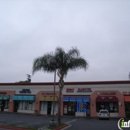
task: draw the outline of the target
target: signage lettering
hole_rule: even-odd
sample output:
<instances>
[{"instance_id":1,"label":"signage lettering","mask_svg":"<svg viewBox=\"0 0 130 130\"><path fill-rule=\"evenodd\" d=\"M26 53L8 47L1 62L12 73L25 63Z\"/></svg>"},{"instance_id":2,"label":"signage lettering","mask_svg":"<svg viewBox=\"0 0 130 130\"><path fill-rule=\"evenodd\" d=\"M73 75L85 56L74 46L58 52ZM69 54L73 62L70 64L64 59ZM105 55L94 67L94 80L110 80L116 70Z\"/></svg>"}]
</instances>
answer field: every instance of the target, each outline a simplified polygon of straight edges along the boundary
<instances>
[{"instance_id":1,"label":"signage lettering","mask_svg":"<svg viewBox=\"0 0 130 130\"><path fill-rule=\"evenodd\" d=\"M19 93L31 93L30 89L21 89L23 90L19 91Z\"/></svg>"},{"instance_id":2,"label":"signage lettering","mask_svg":"<svg viewBox=\"0 0 130 130\"><path fill-rule=\"evenodd\" d=\"M74 89L66 89L66 92L74 92Z\"/></svg>"},{"instance_id":3,"label":"signage lettering","mask_svg":"<svg viewBox=\"0 0 130 130\"><path fill-rule=\"evenodd\" d=\"M123 95L130 95L130 92L125 91L124 90Z\"/></svg>"},{"instance_id":4,"label":"signage lettering","mask_svg":"<svg viewBox=\"0 0 130 130\"><path fill-rule=\"evenodd\" d=\"M78 88L77 92L92 92L91 88Z\"/></svg>"},{"instance_id":5,"label":"signage lettering","mask_svg":"<svg viewBox=\"0 0 130 130\"><path fill-rule=\"evenodd\" d=\"M101 95L116 95L116 92L101 92Z\"/></svg>"},{"instance_id":6,"label":"signage lettering","mask_svg":"<svg viewBox=\"0 0 130 130\"><path fill-rule=\"evenodd\" d=\"M44 92L41 94L46 95L53 95L55 93L51 92ZM56 96L56 93L55 94Z\"/></svg>"}]
</instances>

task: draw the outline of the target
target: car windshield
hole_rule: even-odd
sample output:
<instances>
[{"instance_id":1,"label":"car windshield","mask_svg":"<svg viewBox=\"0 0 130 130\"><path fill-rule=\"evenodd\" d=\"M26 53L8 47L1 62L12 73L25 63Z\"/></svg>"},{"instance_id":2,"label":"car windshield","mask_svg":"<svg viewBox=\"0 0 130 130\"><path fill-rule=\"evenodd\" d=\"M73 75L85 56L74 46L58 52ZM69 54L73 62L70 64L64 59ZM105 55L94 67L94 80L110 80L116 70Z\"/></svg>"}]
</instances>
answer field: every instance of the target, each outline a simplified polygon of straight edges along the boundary
<instances>
[{"instance_id":1,"label":"car windshield","mask_svg":"<svg viewBox=\"0 0 130 130\"><path fill-rule=\"evenodd\" d=\"M108 111L100 111L100 113L108 113Z\"/></svg>"}]
</instances>

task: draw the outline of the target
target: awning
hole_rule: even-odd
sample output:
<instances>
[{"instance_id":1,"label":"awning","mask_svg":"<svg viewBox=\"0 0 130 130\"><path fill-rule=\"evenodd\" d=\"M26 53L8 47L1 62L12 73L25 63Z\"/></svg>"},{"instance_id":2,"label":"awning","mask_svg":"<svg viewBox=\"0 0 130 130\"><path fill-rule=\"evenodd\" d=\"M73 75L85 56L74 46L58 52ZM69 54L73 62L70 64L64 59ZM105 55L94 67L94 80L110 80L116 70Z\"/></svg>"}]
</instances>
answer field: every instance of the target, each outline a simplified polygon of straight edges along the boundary
<instances>
[{"instance_id":1,"label":"awning","mask_svg":"<svg viewBox=\"0 0 130 130\"><path fill-rule=\"evenodd\" d=\"M115 96L109 96L111 97L107 96L99 96L96 98L96 102L118 102L118 98Z\"/></svg>"},{"instance_id":2,"label":"awning","mask_svg":"<svg viewBox=\"0 0 130 130\"><path fill-rule=\"evenodd\" d=\"M63 101L65 102L69 102L69 97L63 97Z\"/></svg>"},{"instance_id":3,"label":"awning","mask_svg":"<svg viewBox=\"0 0 130 130\"><path fill-rule=\"evenodd\" d=\"M82 97L77 97L76 101L81 102L82 101Z\"/></svg>"},{"instance_id":4,"label":"awning","mask_svg":"<svg viewBox=\"0 0 130 130\"><path fill-rule=\"evenodd\" d=\"M41 97L40 96L39 101L53 101L53 96L43 96L45 97ZM54 101L58 101L58 97L56 95Z\"/></svg>"},{"instance_id":5,"label":"awning","mask_svg":"<svg viewBox=\"0 0 130 130\"><path fill-rule=\"evenodd\" d=\"M88 97L83 97L83 102L90 102L90 98Z\"/></svg>"},{"instance_id":6,"label":"awning","mask_svg":"<svg viewBox=\"0 0 130 130\"><path fill-rule=\"evenodd\" d=\"M70 102L72 102L76 101L76 97L70 97Z\"/></svg>"},{"instance_id":7,"label":"awning","mask_svg":"<svg viewBox=\"0 0 130 130\"><path fill-rule=\"evenodd\" d=\"M35 96L16 96L16 95L12 97L12 101L13 100L26 101L34 101L35 100Z\"/></svg>"},{"instance_id":8,"label":"awning","mask_svg":"<svg viewBox=\"0 0 130 130\"><path fill-rule=\"evenodd\" d=\"M130 96L124 96L125 103L126 102L130 102Z\"/></svg>"},{"instance_id":9,"label":"awning","mask_svg":"<svg viewBox=\"0 0 130 130\"><path fill-rule=\"evenodd\" d=\"M63 101L66 102L90 102L90 97L85 96L87 97L78 97L80 96L75 97L77 96L73 97L69 96L71 97L63 97Z\"/></svg>"},{"instance_id":10,"label":"awning","mask_svg":"<svg viewBox=\"0 0 130 130\"><path fill-rule=\"evenodd\" d=\"M10 96L9 98L9 95L0 95L0 100L9 100Z\"/></svg>"}]
</instances>

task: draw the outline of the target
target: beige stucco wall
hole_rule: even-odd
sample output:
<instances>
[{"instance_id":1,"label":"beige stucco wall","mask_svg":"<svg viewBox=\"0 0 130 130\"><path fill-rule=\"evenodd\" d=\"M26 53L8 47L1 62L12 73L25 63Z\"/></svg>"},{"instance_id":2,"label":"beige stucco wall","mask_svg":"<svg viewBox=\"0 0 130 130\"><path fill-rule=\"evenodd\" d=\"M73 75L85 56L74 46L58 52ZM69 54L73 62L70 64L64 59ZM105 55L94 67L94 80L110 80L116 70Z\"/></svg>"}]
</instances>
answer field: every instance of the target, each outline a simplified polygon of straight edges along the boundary
<instances>
[{"instance_id":1,"label":"beige stucco wall","mask_svg":"<svg viewBox=\"0 0 130 130\"><path fill-rule=\"evenodd\" d=\"M88 95L93 96L93 98L91 98L90 110L93 110L92 102L93 103L95 102L94 98L95 98L95 95L91 95L96 91L105 91L109 90L113 91L118 90L121 95L123 91L129 91L130 93L130 84L89 84L85 85L65 85L62 94L65 95ZM31 91L31 93L24 93L23 95L38 95L36 97L35 106L35 110L38 110L38 113L44 114L46 112L40 112L40 106L38 98L39 97L41 92L46 92L50 91L53 92L53 90L54 86L52 85L3 85L5 86L0 85L0 91L5 91L9 93L6 93L10 95L10 99L12 99L12 97L14 94L18 94L22 95L19 91L21 91L23 89L30 89ZM91 88L92 92L77 92L78 88ZM10 100L9 105L9 112L13 112L14 110L14 101ZM123 103L123 107L120 108L120 112L121 111L119 115L120 117L124 116L124 105ZM74 92L69 93L67 92L66 91L67 88L74 88ZM58 95L59 88L57 84L56 86L56 91ZM63 101L61 105L62 111L61 109L63 115ZM121 102L124 102L123 95L122 96ZM97 112L93 111L95 114L94 115L92 114L94 117L96 114L96 113ZM77 113L77 115L82 115L81 113Z\"/></svg>"},{"instance_id":2,"label":"beige stucco wall","mask_svg":"<svg viewBox=\"0 0 130 130\"><path fill-rule=\"evenodd\" d=\"M95 91L98 90L117 90L121 92L122 93L124 91L129 91L130 93L130 84L99 84L95 85L97 84L91 85L92 84L88 85L65 85L62 93L64 95L89 95L93 94L91 92L85 93L83 93L77 92L78 87L79 88L91 88L93 93ZM0 87L0 91L14 91L15 89L15 94L20 94L19 91L21 91L23 89L30 89L31 91L32 92L28 95L36 95L38 92L43 90L46 91L50 90L53 91L53 87L55 86L51 85L4 85L4 88L1 84ZM72 93L67 93L66 90L68 88L74 88L74 92ZM59 91L58 85L56 85L56 91ZM25 96L25 93L24 94Z\"/></svg>"}]
</instances>

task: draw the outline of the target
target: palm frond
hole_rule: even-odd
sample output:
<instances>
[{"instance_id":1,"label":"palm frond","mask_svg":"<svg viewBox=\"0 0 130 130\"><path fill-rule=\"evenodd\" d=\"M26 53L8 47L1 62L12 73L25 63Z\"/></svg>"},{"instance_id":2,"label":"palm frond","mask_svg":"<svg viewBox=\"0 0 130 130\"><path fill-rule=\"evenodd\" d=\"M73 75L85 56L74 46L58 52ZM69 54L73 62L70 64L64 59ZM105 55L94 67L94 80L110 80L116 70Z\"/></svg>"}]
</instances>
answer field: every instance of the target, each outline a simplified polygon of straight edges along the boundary
<instances>
[{"instance_id":1,"label":"palm frond","mask_svg":"<svg viewBox=\"0 0 130 130\"><path fill-rule=\"evenodd\" d=\"M53 56L52 54L45 54L44 56L36 58L33 63L33 68L32 72L33 74L38 71L42 70L48 72L54 72L54 67L51 65L49 60L54 57Z\"/></svg>"},{"instance_id":2,"label":"palm frond","mask_svg":"<svg viewBox=\"0 0 130 130\"><path fill-rule=\"evenodd\" d=\"M80 51L75 47L76 48L72 47L68 52L68 55L72 57L76 57L75 58L79 56L80 56Z\"/></svg>"},{"instance_id":3,"label":"palm frond","mask_svg":"<svg viewBox=\"0 0 130 130\"><path fill-rule=\"evenodd\" d=\"M68 67L70 70L74 70L83 68L85 71L88 67L88 64L86 60L84 58L80 57L78 58L73 58L71 59L69 65L68 63Z\"/></svg>"},{"instance_id":4,"label":"palm frond","mask_svg":"<svg viewBox=\"0 0 130 130\"><path fill-rule=\"evenodd\" d=\"M78 49L76 48L72 48L66 53L63 48L59 47L57 47L55 51L55 53L50 53L46 54L41 57L36 58L33 63L33 69L32 73L34 74L36 71L40 71L41 70L47 72L54 72L55 68L54 69L54 65L51 64L49 60L53 58L54 59L56 60L56 66L60 73L60 77L62 74L62 78L63 77L67 76L68 71L71 70L81 69L82 68L86 70L88 66L88 64L86 60L84 58L80 57L80 53Z\"/></svg>"}]
</instances>

